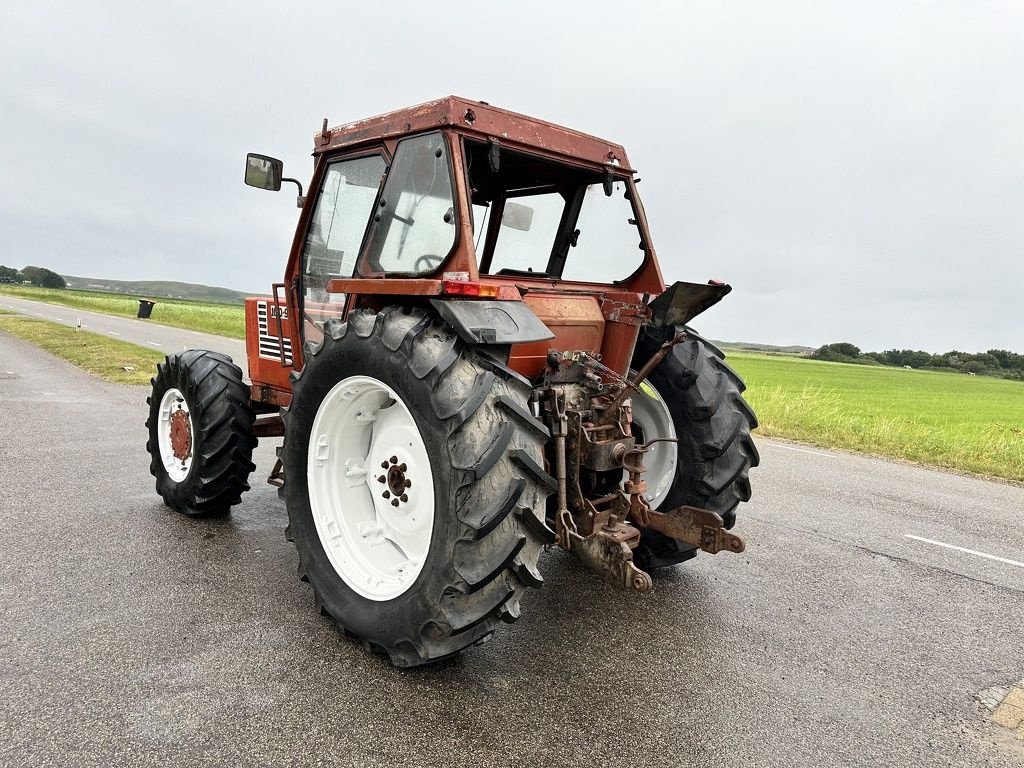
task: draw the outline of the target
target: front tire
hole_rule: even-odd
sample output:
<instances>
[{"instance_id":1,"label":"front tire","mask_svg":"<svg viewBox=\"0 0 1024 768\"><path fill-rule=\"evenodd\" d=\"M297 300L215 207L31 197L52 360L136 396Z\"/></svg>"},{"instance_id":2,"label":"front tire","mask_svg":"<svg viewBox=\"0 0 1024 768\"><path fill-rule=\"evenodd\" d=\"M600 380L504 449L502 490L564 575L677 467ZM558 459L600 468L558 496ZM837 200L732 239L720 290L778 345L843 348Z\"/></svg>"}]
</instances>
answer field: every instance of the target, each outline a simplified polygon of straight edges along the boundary
<instances>
[{"instance_id":1,"label":"front tire","mask_svg":"<svg viewBox=\"0 0 1024 768\"><path fill-rule=\"evenodd\" d=\"M320 610L369 649L385 653L397 666L413 666L441 659L489 638L500 625L518 618L524 588L543 584L536 565L547 531L542 519L551 480L541 468L546 429L528 411L529 383L473 348L467 347L450 328L425 311L392 308L379 312L355 310L346 322L328 321L322 346L311 351L301 374L294 374L293 401L284 414L286 432L282 455L290 535L299 552L300 576L311 584Z\"/></svg>"},{"instance_id":2,"label":"front tire","mask_svg":"<svg viewBox=\"0 0 1024 768\"><path fill-rule=\"evenodd\" d=\"M149 407L147 451L151 454L150 472L156 479L156 490L168 506L188 516L224 516L241 500L241 493L249 489L248 476L255 467L251 459L257 441L253 433L255 416L241 371L226 354L201 350L189 350L167 356L151 381L152 391L147 401Z\"/></svg>"},{"instance_id":3,"label":"front tire","mask_svg":"<svg viewBox=\"0 0 1024 768\"><path fill-rule=\"evenodd\" d=\"M722 351L686 327L687 337L674 347L649 376L648 396L655 392L660 402L647 404L651 413L663 410L671 420L677 441L675 459L671 466L671 484L665 492L665 477L647 477L648 487L659 490L657 508L665 511L685 505L711 510L722 516L726 529L734 526L737 505L750 499L749 470L760 462L751 434L757 425L756 416L742 396L745 386L740 376L726 364ZM674 565L694 557L698 550L653 530L644 530L634 556L638 566L646 570ZM638 340L633 366L639 369L677 329L645 329ZM669 436L661 433L656 420L637 420L644 441ZM634 401L634 416L640 416L645 410Z\"/></svg>"}]
</instances>

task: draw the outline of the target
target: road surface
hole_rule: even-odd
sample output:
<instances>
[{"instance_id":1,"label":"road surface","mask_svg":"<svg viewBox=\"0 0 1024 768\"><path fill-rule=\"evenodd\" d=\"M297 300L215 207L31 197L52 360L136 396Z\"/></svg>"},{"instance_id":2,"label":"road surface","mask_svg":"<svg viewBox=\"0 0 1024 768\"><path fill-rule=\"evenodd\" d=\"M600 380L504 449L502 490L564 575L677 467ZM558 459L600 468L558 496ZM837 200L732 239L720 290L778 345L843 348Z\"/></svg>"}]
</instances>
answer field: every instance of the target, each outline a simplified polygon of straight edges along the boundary
<instances>
[{"instance_id":1,"label":"road surface","mask_svg":"<svg viewBox=\"0 0 1024 768\"><path fill-rule=\"evenodd\" d=\"M614 591L564 553L553 551L541 560L546 586L524 599L522 620L453 661L410 671L396 670L343 636L314 610L310 588L296 579L297 554L284 537L285 509L265 480L274 462L274 440L259 445L251 490L227 521L189 520L165 508L155 494L145 451L146 389L107 384L16 339L0 334L0 604L0 765L646 766L1007 766L1024 764L1024 742L992 721L977 694L1024 679L1024 491L1019 487L863 457L762 440L763 465L753 472L755 499L742 507L738 528L749 544L742 556L706 556L656 575L654 592L642 596Z\"/></svg>"}]
</instances>

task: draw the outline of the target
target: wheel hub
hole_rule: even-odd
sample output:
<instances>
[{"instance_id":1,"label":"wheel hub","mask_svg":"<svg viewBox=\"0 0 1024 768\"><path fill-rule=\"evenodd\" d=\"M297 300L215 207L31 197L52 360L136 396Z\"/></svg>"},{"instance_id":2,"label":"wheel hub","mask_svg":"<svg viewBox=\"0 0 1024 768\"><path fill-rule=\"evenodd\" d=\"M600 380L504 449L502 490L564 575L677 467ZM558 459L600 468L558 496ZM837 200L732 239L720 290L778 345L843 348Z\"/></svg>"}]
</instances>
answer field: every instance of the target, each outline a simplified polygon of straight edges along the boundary
<instances>
[{"instance_id":1,"label":"wheel hub","mask_svg":"<svg viewBox=\"0 0 1024 768\"><path fill-rule=\"evenodd\" d=\"M389 500L393 507L398 507L403 503L409 503L408 489L412 487L412 481L407 476L408 467L406 463L400 463L396 455L387 460L381 462L381 468L387 471L386 475L382 475L377 478L378 483L386 485L386 489L382 492L382 498Z\"/></svg>"},{"instance_id":2,"label":"wheel hub","mask_svg":"<svg viewBox=\"0 0 1024 768\"><path fill-rule=\"evenodd\" d=\"M173 456L183 462L191 456L192 442L191 426L188 414L179 408L170 415L170 439Z\"/></svg>"},{"instance_id":3,"label":"wheel hub","mask_svg":"<svg viewBox=\"0 0 1024 768\"><path fill-rule=\"evenodd\" d=\"M159 458L170 479L176 483L181 483L186 479L192 468L195 431L189 405L184 395L179 389L171 387L164 392L158 407L158 422L155 428L156 446L159 452Z\"/></svg>"}]
</instances>

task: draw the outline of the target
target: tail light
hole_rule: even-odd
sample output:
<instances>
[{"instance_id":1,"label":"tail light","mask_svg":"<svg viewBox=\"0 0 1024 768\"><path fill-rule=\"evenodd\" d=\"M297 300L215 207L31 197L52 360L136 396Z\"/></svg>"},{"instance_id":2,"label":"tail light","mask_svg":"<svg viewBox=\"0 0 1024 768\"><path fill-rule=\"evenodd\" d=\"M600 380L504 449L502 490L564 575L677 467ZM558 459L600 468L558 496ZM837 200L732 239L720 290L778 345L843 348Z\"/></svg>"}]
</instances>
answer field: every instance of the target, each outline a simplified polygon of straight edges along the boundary
<instances>
[{"instance_id":1,"label":"tail light","mask_svg":"<svg viewBox=\"0 0 1024 768\"><path fill-rule=\"evenodd\" d=\"M470 298L485 298L501 300L519 300L523 297L515 286L486 284L477 282L452 280L443 280L442 285L442 294L452 296L460 296Z\"/></svg>"}]
</instances>

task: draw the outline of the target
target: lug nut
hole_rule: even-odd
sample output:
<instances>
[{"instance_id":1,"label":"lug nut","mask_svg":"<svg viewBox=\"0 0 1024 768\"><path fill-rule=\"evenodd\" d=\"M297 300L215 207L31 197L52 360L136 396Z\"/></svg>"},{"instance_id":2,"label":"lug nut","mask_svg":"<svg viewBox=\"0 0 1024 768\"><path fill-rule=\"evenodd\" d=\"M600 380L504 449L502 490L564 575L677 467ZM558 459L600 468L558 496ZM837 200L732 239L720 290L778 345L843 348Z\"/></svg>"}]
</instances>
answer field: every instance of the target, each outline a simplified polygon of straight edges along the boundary
<instances>
[{"instance_id":1,"label":"lug nut","mask_svg":"<svg viewBox=\"0 0 1024 768\"><path fill-rule=\"evenodd\" d=\"M400 503L398 498L392 499L391 503L393 507L398 507Z\"/></svg>"},{"instance_id":2,"label":"lug nut","mask_svg":"<svg viewBox=\"0 0 1024 768\"><path fill-rule=\"evenodd\" d=\"M382 484L386 482L386 477L384 475L377 477L377 482L378 482Z\"/></svg>"},{"instance_id":3,"label":"lug nut","mask_svg":"<svg viewBox=\"0 0 1024 768\"><path fill-rule=\"evenodd\" d=\"M391 495L389 490L385 490L382 494L383 499L389 499Z\"/></svg>"},{"instance_id":4,"label":"lug nut","mask_svg":"<svg viewBox=\"0 0 1024 768\"><path fill-rule=\"evenodd\" d=\"M389 465L387 461L385 461L381 463L381 468L384 469L388 469Z\"/></svg>"},{"instance_id":5,"label":"lug nut","mask_svg":"<svg viewBox=\"0 0 1024 768\"><path fill-rule=\"evenodd\" d=\"M405 482L405 487L407 488L411 488L412 484L410 479L406 479Z\"/></svg>"},{"instance_id":6,"label":"lug nut","mask_svg":"<svg viewBox=\"0 0 1024 768\"><path fill-rule=\"evenodd\" d=\"M397 468L403 473L407 471L407 466L404 462Z\"/></svg>"},{"instance_id":7,"label":"lug nut","mask_svg":"<svg viewBox=\"0 0 1024 768\"><path fill-rule=\"evenodd\" d=\"M402 502L408 502L408 496L405 494L403 494L400 498Z\"/></svg>"},{"instance_id":8,"label":"lug nut","mask_svg":"<svg viewBox=\"0 0 1024 768\"><path fill-rule=\"evenodd\" d=\"M393 464L397 464L398 462L397 456L392 456L390 459L390 463Z\"/></svg>"}]
</instances>

